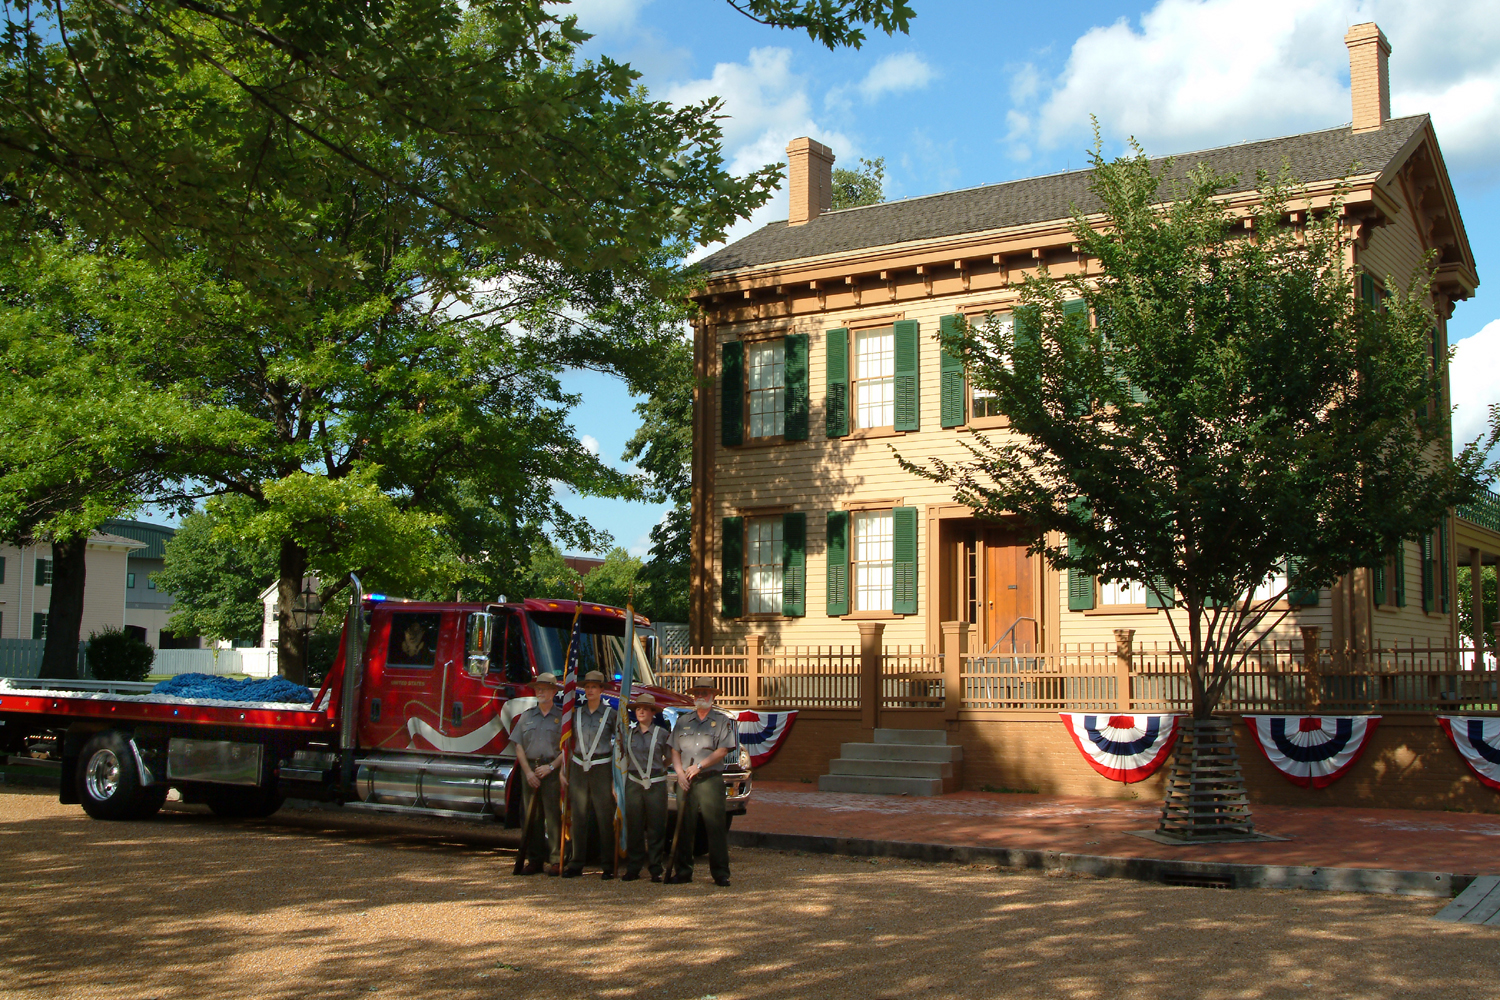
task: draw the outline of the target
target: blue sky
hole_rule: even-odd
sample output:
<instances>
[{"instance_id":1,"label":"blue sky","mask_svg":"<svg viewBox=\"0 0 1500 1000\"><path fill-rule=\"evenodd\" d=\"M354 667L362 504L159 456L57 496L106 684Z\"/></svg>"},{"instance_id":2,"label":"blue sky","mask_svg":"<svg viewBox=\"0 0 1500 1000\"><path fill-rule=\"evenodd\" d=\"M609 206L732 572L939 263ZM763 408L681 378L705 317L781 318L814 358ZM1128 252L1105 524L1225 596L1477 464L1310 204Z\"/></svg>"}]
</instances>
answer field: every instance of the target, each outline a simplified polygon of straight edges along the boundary
<instances>
[{"instance_id":1,"label":"blue sky","mask_svg":"<svg viewBox=\"0 0 1500 1000\"><path fill-rule=\"evenodd\" d=\"M1348 124L1351 117L1345 32L1351 24L1377 20L1390 41L1393 114L1432 113L1483 283L1477 297L1459 304L1449 328L1459 350L1452 369L1456 440L1478 435L1487 403L1500 403L1500 151L1500 0L1327 0L1161 0L1155 3L1040 4L910 0L917 13L909 36L873 35L861 50L832 53L801 35L756 25L721 0L579 0L568 7L595 36L585 51L632 63L655 98L682 103L718 96L725 100L726 159L739 172L781 159L790 138L809 135L833 147L840 166L854 166L859 157L886 159L886 198L909 197L1081 167L1091 142L1090 115L1098 116L1109 154L1133 134L1153 156ZM585 398L573 416L576 429L606 459L617 460L638 422L631 411L633 401L615 379L577 372L565 384ZM638 555L664 507L579 497L570 506ZM787 215L784 194L739 227L732 237Z\"/></svg>"}]
</instances>

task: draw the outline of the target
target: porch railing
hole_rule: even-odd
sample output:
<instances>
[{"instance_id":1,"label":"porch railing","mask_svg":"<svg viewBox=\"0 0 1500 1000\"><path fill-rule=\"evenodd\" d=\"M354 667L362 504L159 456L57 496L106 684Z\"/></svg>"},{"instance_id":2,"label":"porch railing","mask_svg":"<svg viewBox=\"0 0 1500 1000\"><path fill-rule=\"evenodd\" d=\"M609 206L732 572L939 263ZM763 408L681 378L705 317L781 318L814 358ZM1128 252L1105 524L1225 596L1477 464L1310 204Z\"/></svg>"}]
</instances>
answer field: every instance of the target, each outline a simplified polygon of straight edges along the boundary
<instances>
[{"instance_id":1,"label":"porch railing","mask_svg":"<svg viewBox=\"0 0 1500 1000\"><path fill-rule=\"evenodd\" d=\"M685 693L694 676L713 676L721 690L720 703L727 708L855 709L872 725L881 713L938 712L953 720L965 710L1138 713L1189 712L1192 707L1192 688L1185 660L1174 647L1134 645L1127 636L1112 644L1081 645L997 654L964 652L962 642L946 641L942 651L866 642L860 646L766 647L755 637L744 647L673 652L662 657L659 672L662 685ZM1218 710L1235 713L1298 714L1392 712L1500 712L1500 672L1491 656L1477 659L1472 648L1408 644L1354 652L1288 642L1266 642L1242 652L1242 664L1227 686Z\"/></svg>"}]
</instances>

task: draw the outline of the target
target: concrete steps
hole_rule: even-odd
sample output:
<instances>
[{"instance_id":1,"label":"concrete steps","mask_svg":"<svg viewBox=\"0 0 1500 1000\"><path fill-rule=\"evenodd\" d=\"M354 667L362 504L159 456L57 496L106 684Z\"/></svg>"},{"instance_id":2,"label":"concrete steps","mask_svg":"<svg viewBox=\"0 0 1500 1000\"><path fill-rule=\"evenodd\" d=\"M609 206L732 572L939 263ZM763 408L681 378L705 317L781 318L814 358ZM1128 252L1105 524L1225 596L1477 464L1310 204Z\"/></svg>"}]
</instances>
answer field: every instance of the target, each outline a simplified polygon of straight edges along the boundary
<instances>
[{"instance_id":1,"label":"concrete steps","mask_svg":"<svg viewBox=\"0 0 1500 1000\"><path fill-rule=\"evenodd\" d=\"M961 788L962 747L947 745L947 733L943 730L916 730L876 729L873 743L847 743L842 745L840 758L830 762L830 773L819 778L819 791L918 796L933 796Z\"/></svg>"}]
</instances>

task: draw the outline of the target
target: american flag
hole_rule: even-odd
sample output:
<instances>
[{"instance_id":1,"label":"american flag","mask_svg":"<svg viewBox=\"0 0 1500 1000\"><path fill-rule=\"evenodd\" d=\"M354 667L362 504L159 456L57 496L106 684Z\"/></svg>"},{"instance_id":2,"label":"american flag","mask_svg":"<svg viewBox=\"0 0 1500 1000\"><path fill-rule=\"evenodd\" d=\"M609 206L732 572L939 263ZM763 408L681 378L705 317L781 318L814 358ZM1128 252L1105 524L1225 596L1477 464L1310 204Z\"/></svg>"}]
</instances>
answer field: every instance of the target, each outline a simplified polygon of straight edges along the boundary
<instances>
[{"instance_id":1,"label":"american flag","mask_svg":"<svg viewBox=\"0 0 1500 1000\"><path fill-rule=\"evenodd\" d=\"M581 646L580 618L581 602L576 606L572 630L569 639L566 668L563 686L561 711L562 712L560 746L566 759L573 735L574 711L576 700L577 677Z\"/></svg>"}]
</instances>

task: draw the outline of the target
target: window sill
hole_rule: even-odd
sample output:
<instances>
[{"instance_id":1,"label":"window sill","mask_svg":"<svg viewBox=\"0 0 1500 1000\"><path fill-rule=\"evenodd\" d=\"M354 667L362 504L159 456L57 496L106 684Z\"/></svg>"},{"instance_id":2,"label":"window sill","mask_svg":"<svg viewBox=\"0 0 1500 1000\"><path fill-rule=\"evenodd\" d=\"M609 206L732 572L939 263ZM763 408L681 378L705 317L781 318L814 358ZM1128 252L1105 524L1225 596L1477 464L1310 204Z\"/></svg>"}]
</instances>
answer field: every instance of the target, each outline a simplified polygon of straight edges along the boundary
<instances>
[{"instance_id":1,"label":"window sill","mask_svg":"<svg viewBox=\"0 0 1500 1000\"><path fill-rule=\"evenodd\" d=\"M899 620L909 616L889 611L862 611L840 616L841 621Z\"/></svg>"},{"instance_id":2,"label":"window sill","mask_svg":"<svg viewBox=\"0 0 1500 1000\"><path fill-rule=\"evenodd\" d=\"M1085 610L1081 613L1087 616L1134 615L1154 615L1165 609L1140 605L1109 605Z\"/></svg>"},{"instance_id":3,"label":"window sill","mask_svg":"<svg viewBox=\"0 0 1500 1000\"><path fill-rule=\"evenodd\" d=\"M733 620L744 622L788 622L798 620L793 616L789 616L778 613L759 613L757 614L748 614Z\"/></svg>"},{"instance_id":4,"label":"window sill","mask_svg":"<svg viewBox=\"0 0 1500 1000\"><path fill-rule=\"evenodd\" d=\"M844 439L849 440L857 440L905 436L909 432L896 430L891 426L853 429Z\"/></svg>"},{"instance_id":5,"label":"window sill","mask_svg":"<svg viewBox=\"0 0 1500 1000\"><path fill-rule=\"evenodd\" d=\"M1003 416L997 417L988 417L972 418L961 428L970 431L1003 428L1010 427L1010 418Z\"/></svg>"}]
</instances>

